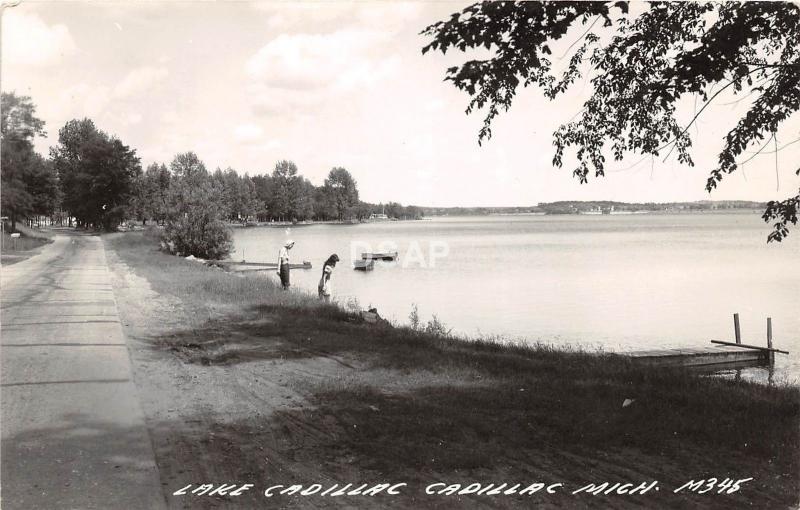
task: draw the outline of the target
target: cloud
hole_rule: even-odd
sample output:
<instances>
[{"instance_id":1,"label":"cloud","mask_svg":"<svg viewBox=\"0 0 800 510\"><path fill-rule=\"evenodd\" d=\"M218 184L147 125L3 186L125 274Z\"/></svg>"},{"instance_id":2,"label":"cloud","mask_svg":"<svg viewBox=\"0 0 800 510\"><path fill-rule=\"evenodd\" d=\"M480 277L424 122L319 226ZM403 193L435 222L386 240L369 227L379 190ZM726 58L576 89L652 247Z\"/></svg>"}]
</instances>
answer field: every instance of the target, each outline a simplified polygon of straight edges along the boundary
<instances>
[{"instance_id":1,"label":"cloud","mask_svg":"<svg viewBox=\"0 0 800 510\"><path fill-rule=\"evenodd\" d=\"M360 86L372 86L394 75L400 68L400 59L396 57L391 57L374 61L363 61L351 66L340 75L338 81L338 86L347 90L358 88Z\"/></svg>"},{"instance_id":2,"label":"cloud","mask_svg":"<svg viewBox=\"0 0 800 510\"><path fill-rule=\"evenodd\" d=\"M332 32L338 30L354 28L372 28L378 26L385 32L393 32L408 26L410 22L417 20L426 7L423 2L392 2L256 2L252 4L256 10L266 12L269 16L267 20L267 28L287 32L305 32L310 25L318 32Z\"/></svg>"},{"instance_id":3,"label":"cloud","mask_svg":"<svg viewBox=\"0 0 800 510\"><path fill-rule=\"evenodd\" d=\"M246 70L248 75L271 87L290 90L338 87L350 88L362 84L360 77L369 81L373 71L382 67L379 59L369 57L373 49L387 40L385 32L366 30L344 30L330 34L282 34L265 45L246 62Z\"/></svg>"},{"instance_id":4,"label":"cloud","mask_svg":"<svg viewBox=\"0 0 800 510\"><path fill-rule=\"evenodd\" d=\"M435 98L424 102L423 107L424 111L431 113L435 113L437 114L445 109L447 103L443 99L439 98Z\"/></svg>"},{"instance_id":5,"label":"cloud","mask_svg":"<svg viewBox=\"0 0 800 510\"><path fill-rule=\"evenodd\" d=\"M273 139L261 144L260 144L258 148L264 151L271 151L275 149L279 148L283 145L281 141L276 139Z\"/></svg>"},{"instance_id":6,"label":"cloud","mask_svg":"<svg viewBox=\"0 0 800 510\"><path fill-rule=\"evenodd\" d=\"M283 31L301 31L306 27L312 26L322 30L334 28L343 24L348 18L352 18L351 13L353 9L351 5L344 3L339 4L335 3L281 2L253 2L253 6L256 10L268 13L267 28Z\"/></svg>"},{"instance_id":7,"label":"cloud","mask_svg":"<svg viewBox=\"0 0 800 510\"><path fill-rule=\"evenodd\" d=\"M179 115L178 115L177 111L173 110L166 110L161 116L160 122L167 125L172 126L179 123L180 119Z\"/></svg>"},{"instance_id":8,"label":"cloud","mask_svg":"<svg viewBox=\"0 0 800 510\"><path fill-rule=\"evenodd\" d=\"M135 69L129 72L115 87L113 93L114 97L119 98L125 98L139 93L145 91L168 76L168 70L164 67L143 66Z\"/></svg>"},{"instance_id":9,"label":"cloud","mask_svg":"<svg viewBox=\"0 0 800 510\"><path fill-rule=\"evenodd\" d=\"M251 80L245 84L245 94L248 103L252 110L258 117L271 116L280 116L286 114L296 115L317 111L325 106L327 102L328 90L307 90L276 88L256 80Z\"/></svg>"},{"instance_id":10,"label":"cloud","mask_svg":"<svg viewBox=\"0 0 800 510\"><path fill-rule=\"evenodd\" d=\"M105 86L91 86L84 82L68 87L61 91L61 104L66 106L67 110L65 114L76 118L91 117L95 117L107 111L107 107L111 100L111 93L109 88Z\"/></svg>"},{"instance_id":11,"label":"cloud","mask_svg":"<svg viewBox=\"0 0 800 510\"><path fill-rule=\"evenodd\" d=\"M56 62L65 56L73 54L78 50L66 25L60 24L49 26L37 15L25 13L11 9L5 9L2 18L2 37L3 59L6 63L35 66L46 66Z\"/></svg>"},{"instance_id":12,"label":"cloud","mask_svg":"<svg viewBox=\"0 0 800 510\"><path fill-rule=\"evenodd\" d=\"M267 13L266 31L277 35L253 54L245 63L245 71L250 80L244 85L253 111L258 116L291 114L295 116L315 112L339 101L352 101L353 94L362 94L398 75L402 67L402 60L395 48L401 31L407 31L409 26L414 26L427 7L419 2L301 2L289 3L259 2L253 4L254 9Z\"/></svg>"},{"instance_id":13,"label":"cloud","mask_svg":"<svg viewBox=\"0 0 800 510\"><path fill-rule=\"evenodd\" d=\"M265 45L246 62L245 69L250 79L245 86L254 112L259 115L278 115L289 112L295 115L316 110L332 101L342 100L342 95L372 87L395 74L400 67L399 57L380 55L389 40L386 33L368 30L344 30L329 34L282 34Z\"/></svg>"},{"instance_id":14,"label":"cloud","mask_svg":"<svg viewBox=\"0 0 800 510\"><path fill-rule=\"evenodd\" d=\"M365 26L380 26L383 31L393 32L413 26L415 22L423 12L425 8L424 2L365 2L359 5L356 15L358 22Z\"/></svg>"},{"instance_id":15,"label":"cloud","mask_svg":"<svg viewBox=\"0 0 800 510\"><path fill-rule=\"evenodd\" d=\"M138 124L142 121L143 117L140 113L136 112L131 112L125 116L124 123L127 125L133 125Z\"/></svg>"},{"instance_id":16,"label":"cloud","mask_svg":"<svg viewBox=\"0 0 800 510\"><path fill-rule=\"evenodd\" d=\"M234 130L234 138L241 143L247 143L257 141L263 136L264 132L260 126L253 124L244 124L237 126Z\"/></svg>"}]
</instances>

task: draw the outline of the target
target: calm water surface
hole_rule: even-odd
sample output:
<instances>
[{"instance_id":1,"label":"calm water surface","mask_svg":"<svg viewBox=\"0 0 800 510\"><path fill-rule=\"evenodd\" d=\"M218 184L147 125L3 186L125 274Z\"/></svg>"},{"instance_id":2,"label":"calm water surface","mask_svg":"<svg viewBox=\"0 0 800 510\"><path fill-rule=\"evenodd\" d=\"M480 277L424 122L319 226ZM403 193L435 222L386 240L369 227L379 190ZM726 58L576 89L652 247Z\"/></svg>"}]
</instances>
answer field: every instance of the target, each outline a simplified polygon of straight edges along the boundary
<instances>
[{"instance_id":1,"label":"calm water surface","mask_svg":"<svg viewBox=\"0 0 800 510\"><path fill-rule=\"evenodd\" d=\"M408 222L387 222L352 225L316 225L281 228L260 227L235 230L235 259L276 262L280 245L289 237L297 242L291 253L293 262L312 261L313 270L292 270L292 286L315 293L323 261L333 252L342 260L333 274L334 295L342 304L355 299L362 308L375 306L383 317L405 324L415 303L424 322L434 314L453 331L471 336L497 336L520 341L576 345L613 351L708 345L709 339L733 340L733 312L739 312L744 342L765 346L766 317L772 317L775 347L791 351L791 356L777 355L775 379L800 382L800 231L793 232L784 243L765 244L768 229L757 213L732 213L571 216L506 216L443 218ZM353 271L351 261L368 250L396 249L401 256L398 265L378 265L372 272ZM766 380L766 370L748 369L744 376ZM278 279L272 270L265 277Z\"/></svg>"}]
</instances>

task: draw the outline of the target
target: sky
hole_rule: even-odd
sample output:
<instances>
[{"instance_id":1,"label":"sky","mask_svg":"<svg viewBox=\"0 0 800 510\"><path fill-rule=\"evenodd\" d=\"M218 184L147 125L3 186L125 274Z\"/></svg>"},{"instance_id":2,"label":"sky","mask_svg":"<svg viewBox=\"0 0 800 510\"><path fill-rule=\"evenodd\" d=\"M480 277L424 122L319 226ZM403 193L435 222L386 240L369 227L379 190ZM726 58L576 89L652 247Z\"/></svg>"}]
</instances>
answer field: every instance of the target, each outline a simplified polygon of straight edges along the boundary
<instances>
[{"instance_id":1,"label":"sky","mask_svg":"<svg viewBox=\"0 0 800 510\"><path fill-rule=\"evenodd\" d=\"M478 146L482 114L465 115L468 96L443 80L447 67L463 62L470 54L420 53L427 40L419 31L465 7L469 2L196 2L192 1L44 2L26 0L3 11L1 90L31 97L46 125L47 137L37 141L37 149L44 154L57 143L58 129L71 119L89 117L100 128L135 149L143 164L169 163L176 154L194 150L210 169L230 167L251 175L271 172L277 160L294 160L302 174L319 186L332 167L346 167L358 182L361 200L433 206L522 206L558 200L680 201L737 199L763 201L795 195L800 181L794 173L800 160L800 142L786 147L776 154L756 156L709 195L703 187L727 133L747 105L722 96L703 113L693 130L695 167L681 166L673 155L665 161L633 155L609 166L606 177L579 184L568 167L552 167L552 132L577 113L590 88L586 80L557 101L548 101L535 89L521 89L511 109L495 120L492 140ZM800 118L796 113L777 133L779 147L800 137ZM695 105L685 100L685 115Z\"/></svg>"}]
</instances>

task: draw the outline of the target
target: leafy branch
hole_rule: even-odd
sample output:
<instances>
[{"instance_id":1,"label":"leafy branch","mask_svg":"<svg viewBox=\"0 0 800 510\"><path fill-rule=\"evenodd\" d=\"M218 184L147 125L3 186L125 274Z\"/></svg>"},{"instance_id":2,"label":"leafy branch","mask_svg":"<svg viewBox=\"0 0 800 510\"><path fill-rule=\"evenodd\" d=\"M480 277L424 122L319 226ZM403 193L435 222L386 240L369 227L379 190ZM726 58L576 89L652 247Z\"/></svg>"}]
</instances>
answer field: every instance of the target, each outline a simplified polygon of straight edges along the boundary
<instances>
[{"instance_id":1,"label":"leafy branch","mask_svg":"<svg viewBox=\"0 0 800 510\"><path fill-rule=\"evenodd\" d=\"M628 2L491 2L474 4L446 20L427 27L422 33L432 38L422 52L483 47L492 51L491 58L470 61L448 69L445 79L470 96L467 113L487 109L478 138L479 144L491 138L491 124L500 112L510 109L519 87L537 86L551 100L569 88L583 75L587 51L592 73L592 92L575 118L558 128L554 134L553 166L562 167L566 149L573 150L577 164L572 173L583 184L592 169L597 177L604 175L606 150L610 147L614 160L621 160L629 153L656 156L669 146L665 159L677 150L679 162L692 166L690 127L723 92L732 90L734 95L756 96L747 112L724 138L717 165L709 174L705 189L711 192L724 177L739 168L738 159L752 143L778 132L779 126L800 109L800 6L787 2L652 2L639 14L629 13ZM795 208L799 197L773 202L764 214L765 221L776 221L768 241L780 241L788 232L788 225L796 222ZM562 56L580 44L566 67L557 78L550 60L551 44L581 29ZM697 94L705 103L685 126L676 121L677 103L687 94ZM603 43L591 30L599 19L613 37ZM587 29L577 28L578 23L594 19Z\"/></svg>"}]
</instances>

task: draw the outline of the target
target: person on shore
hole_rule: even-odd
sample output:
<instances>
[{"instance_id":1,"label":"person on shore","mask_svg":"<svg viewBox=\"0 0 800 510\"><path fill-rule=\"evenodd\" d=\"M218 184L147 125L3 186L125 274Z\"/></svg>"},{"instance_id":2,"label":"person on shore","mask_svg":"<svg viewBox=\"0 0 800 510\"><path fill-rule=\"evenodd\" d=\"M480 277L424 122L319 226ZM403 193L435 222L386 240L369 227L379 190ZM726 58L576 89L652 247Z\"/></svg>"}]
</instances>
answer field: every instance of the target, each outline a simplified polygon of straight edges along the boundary
<instances>
[{"instance_id":1,"label":"person on shore","mask_svg":"<svg viewBox=\"0 0 800 510\"><path fill-rule=\"evenodd\" d=\"M323 265L322 274L318 287L319 298L324 301L330 302L332 294L332 286L330 279L334 268L339 259L338 255L332 254Z\"/></svg>"},{"instance_id":2,"label":"person on shore","mask_svg":"<svg viewBox=\"0 0 800 510\"><path fill-rule=\"evenodd\" d=\"M287 291L290 286L290 271L289 250L291 250L294 245L294 241L288 240L279 251L278 272L283 289Z\"/></svg>"}]
</instances>

